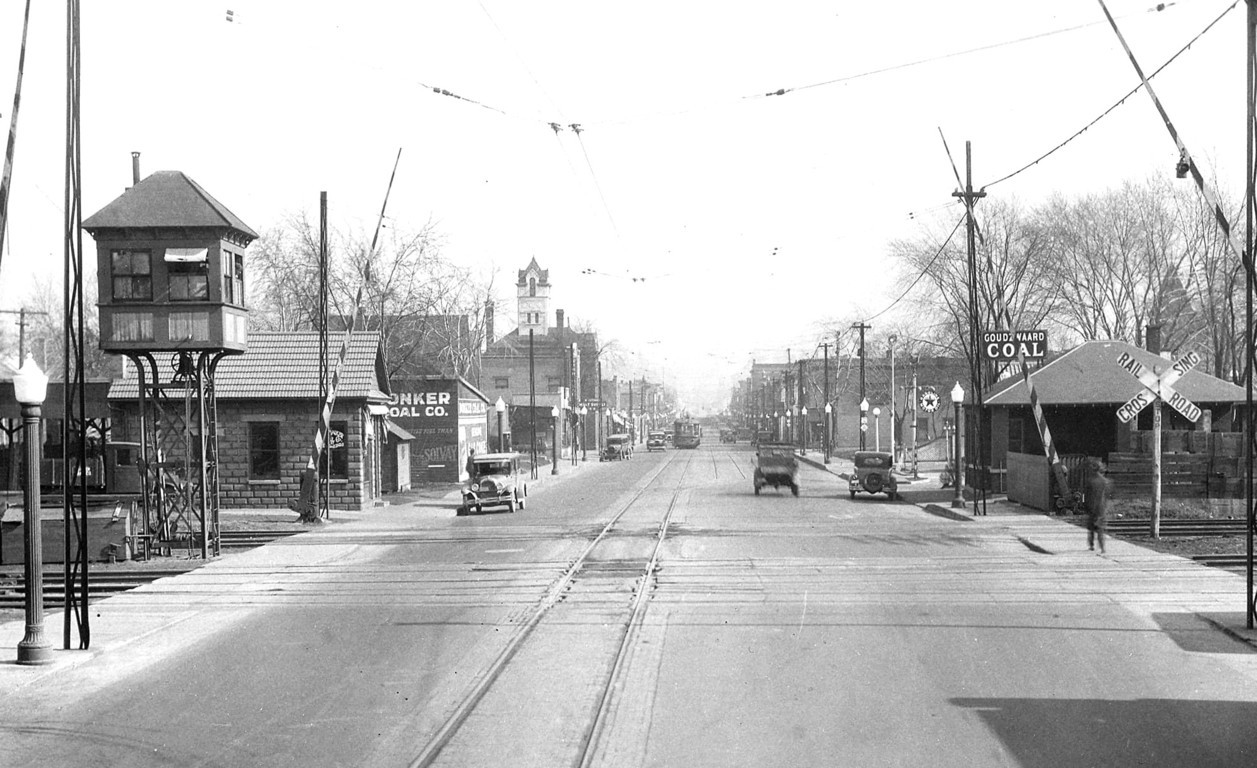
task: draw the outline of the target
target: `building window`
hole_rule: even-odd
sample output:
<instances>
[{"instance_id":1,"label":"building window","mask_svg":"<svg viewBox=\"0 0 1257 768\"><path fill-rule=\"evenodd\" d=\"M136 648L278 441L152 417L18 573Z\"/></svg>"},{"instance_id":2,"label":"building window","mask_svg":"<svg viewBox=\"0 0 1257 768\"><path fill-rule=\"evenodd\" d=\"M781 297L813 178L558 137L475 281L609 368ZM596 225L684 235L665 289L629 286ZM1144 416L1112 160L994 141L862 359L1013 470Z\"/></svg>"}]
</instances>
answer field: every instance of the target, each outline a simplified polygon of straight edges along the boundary
<instances>
[{"instance_id":1,"label":"building window","mask_svg":"<svg viewBox=\"0 0 1257 768\"><path fill-rule=\"evenodd\" d=\"M152 301L152 278L151 251L115 250L111 252L111 278L113 299L117 301Z\"/></svg>"},{"instance_id":2,"label":"building window","mask_svg":"<svg viewBox=\"0 0 1257 768\"><path fill-rule=\"evenodd\" d=\"M536 296L536 278L529 278L529 294L532 298Z\"/></svg>"},{"instance_id":3,"label":"building window","mask_svg":"<svg viewBox=\"0 0 1257 768\"><path fill-rule=\"evenodd\" d=\"M279 424L275 422L250 422L248 426L249 480L280 480L280 447Z\"/></svg>"},{"instance_id":4,"label":"building window","mask_svg":"<svg viewBox=\"0 0 1257 768\"><path fill-rule=\"evenodd\" d=\"M330 432L328 436L329 466L329 479L348 479L348 421L331 421L330 426Z\"/></svg>"},{"instance_id":5,"label":"building window","mask_svg":"<svg viewBox=\"0 0 1257 768\"><path fill-rule=\"evenodd\" d=\"M167 318L168 326L168 339L175 342L194 341L210 341L209 316L208 312L171 312Z\"/></svg>"},{"instance_id":6,"label":"building window","mask_svg":"<svg viewBox=\"0 0 1257 768\"><path fill-rule=\"evenodd\" d=\"M153 314L149 312L113 312L112 317L112 326L111 341L153 341Z\"/></svg>"},{"instance_id":7,"label":"building window","mask_svg":"<svg viewBox=\"0 0 1257 768\"><path fill-rule=\"evenodd\" d=\"M203 301L208 300L208 274L205 262L172 262L167 264L169 289L170 301Z\"/></svg>"},{"instance_id":8,"label":"building window","mask_svg":"<svg viewBox=\"0 0 1257 768\"><path fill-rule=\"evenodd\" d=\"M510 384L508 377L494 377L494 385L495 389L509 389Z\"/></svg>"},{"instance_id":9,"label":"building window","mask_svg":"<svg viewBox=\"0 0 1257 768\"><path fill-rule=\"evenodd\" d=\"M224 303L232 304L238 306L244 306L245 302L244 289L244 262L243 255L234 253L224 250L222 254L222 294Z\"/></svg>"}]
</instances>

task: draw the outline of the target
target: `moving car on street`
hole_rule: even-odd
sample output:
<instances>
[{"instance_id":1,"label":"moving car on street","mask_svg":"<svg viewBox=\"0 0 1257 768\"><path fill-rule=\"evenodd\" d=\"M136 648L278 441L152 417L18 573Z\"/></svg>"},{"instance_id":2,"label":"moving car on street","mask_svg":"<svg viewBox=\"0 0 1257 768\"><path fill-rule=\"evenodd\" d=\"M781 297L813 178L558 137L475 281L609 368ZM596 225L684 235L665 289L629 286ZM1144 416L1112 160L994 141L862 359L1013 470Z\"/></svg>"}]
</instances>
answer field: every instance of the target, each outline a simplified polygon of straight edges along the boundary
<instances>
[{"instance_id":1,"label":"moving car on street","mask_svg":"<svg viewBox=\"0 0 1257 768\"><path fill-rule=\"evenodd\" d=\"M473 510L479 514L484 508L505 506L510 513L526 507L527 487L520 469L521 454L516 453L491 453L473 457L473 469L466 488L463 492L463 501L457 510L456 515L464 515Z\"/></svg>"},{"instance_id":2,"label":"moving car on street","mask_svg":"<svg viewBox=\"0 0 1257 768\"><path fill-rule=\"evenodd\" d=\"M666 439L664 431L652 431L648 432L647 447L648 452L656 450L662 451L666 450Z\"/></svg>"},{"instance_id":3,"label":"moving car on street","mask_svg":"<svg viewBox=\"0 0 1257 768\"><path fill-rule=\"evenodd\" d=\"M892 473L893 458L889 452L867 451L857 451L854 456L854 472L849 481L849 492L852 499L861 491L873 494L885 492L890 499L897 499L897 482Z\"/></svg>"},{"instance_id":4,"label":"moving car on street","mask_svg":"<svg viewBox=\"0 0 1257 768\"><path fill-rule=\"evenodd\" d=\"M609 435L599 458L600 461L608 461L626 459L630 459L633 451L630 435L621 433Z\"/></svg>"},{"instance_id":5,"label":"moving car on street","mask_svg":"<svg viewBox=\"0 0 1257 768\"><path fill-rule=\"evenodd\" d=\"M756 452L756 465L753 475L754 494L758 495L764 486L780 487L787 486L795 496L799 496L798 471L798 464L793 445L785 443L770 443L766 442L759 445Z\"/></svg>"}]
</instances>

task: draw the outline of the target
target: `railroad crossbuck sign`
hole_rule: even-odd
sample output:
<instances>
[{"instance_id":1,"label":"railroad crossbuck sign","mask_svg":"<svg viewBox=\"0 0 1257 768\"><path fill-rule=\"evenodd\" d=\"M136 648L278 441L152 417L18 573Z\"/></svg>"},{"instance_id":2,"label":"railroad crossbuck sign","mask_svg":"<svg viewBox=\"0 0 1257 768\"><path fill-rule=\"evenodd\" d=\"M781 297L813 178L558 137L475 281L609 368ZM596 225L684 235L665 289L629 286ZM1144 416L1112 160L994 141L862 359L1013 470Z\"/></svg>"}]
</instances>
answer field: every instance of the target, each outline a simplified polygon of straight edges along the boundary
<instances>
[{"instance_id":1,"label":"railroad crossbuck sign","mask_svg":"<svg viewBox=\"0 0 1257 768\"><path fill-rule=\"evenodd\" d=\"M1117 413L1120 422L1127 423L1145 407L1153 403L1159 397L1190 421L1195 422L1201 417L1201 409L1174 389L1172 385L1187 372L1196 366L1201 360L1200 354L1189 352L1171 365L1170 369L1159 375L1145 366L1127 353L1122 353L1116 363L1137 378L1145 388L1120 407Z\"/></svg>"}]
</instances>

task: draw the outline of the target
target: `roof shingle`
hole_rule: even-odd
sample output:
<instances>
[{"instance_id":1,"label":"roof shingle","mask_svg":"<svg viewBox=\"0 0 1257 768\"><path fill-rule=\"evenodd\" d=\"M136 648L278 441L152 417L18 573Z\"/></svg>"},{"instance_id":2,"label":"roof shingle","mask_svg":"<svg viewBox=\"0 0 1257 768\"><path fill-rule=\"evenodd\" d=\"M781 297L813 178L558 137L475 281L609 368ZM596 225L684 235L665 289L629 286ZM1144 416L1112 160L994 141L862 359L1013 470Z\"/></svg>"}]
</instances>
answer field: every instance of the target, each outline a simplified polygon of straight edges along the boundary
<instances>
[{"instance_id":1,"label":"roof shingle","mask_svg":"<svg viewBox=\"0 0 1257 768\"><path fill-rule=\"evenodd\" d=\"M318 398L319 337L317 332L300 332L252 332L248 338L249 348L244 354L225 357L218 365L215 377L215 394L218 399L259 399ZM388 382L379 380L382 368L380 332L353 333L338 383L337 398L381 400L387 398ZM109 394L110 399L128 399L137 397L138 387L135 377L114 382ZM343 338L343 334L328 334L328 365L334 370Z\"/></svg>"}]
</instances>

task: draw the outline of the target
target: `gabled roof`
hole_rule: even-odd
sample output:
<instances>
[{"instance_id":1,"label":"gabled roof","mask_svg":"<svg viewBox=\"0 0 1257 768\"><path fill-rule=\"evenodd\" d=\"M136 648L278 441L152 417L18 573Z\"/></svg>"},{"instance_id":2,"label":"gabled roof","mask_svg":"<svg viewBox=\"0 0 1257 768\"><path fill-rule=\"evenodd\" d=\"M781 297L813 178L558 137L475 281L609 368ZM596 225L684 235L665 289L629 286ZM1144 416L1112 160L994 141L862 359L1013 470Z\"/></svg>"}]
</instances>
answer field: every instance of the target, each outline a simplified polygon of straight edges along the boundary
<instances>
[{"instance_id":1,"label":"gabled roof","mask_svg":"<svg viewBox=\"0 0 1257 768\"><path fill-rule=\"evenodd\" d=\"M229 210L215 199L194 181L180 171L159 171L150 175L128 190L84 221L83 228L89 231L108 228L199 227L230 228L245 236L249 240L256 239L257 234Z\"/></svg>"},{"instance_id":2,"label":"gabled roof","mask_svg":"<svg viewBox=\"0 0 1257 768\"><path fill-rule=\"evenodd\" d=\"M1168 370L1173 362L1148 351L1122 341L1088 341L1069 351L1030 374L1040 401L1043 405L1073 405L1122 404L1144 388L1133 375L1118 366L1117 359L1125 352L1149 369ZM1243 388L1193 368L1173 385L1176 391L1196 403L1240 403L1246 400ZM1008 406L1029 405L1029 393L1021 375L995 383L984 399L987 405Z\"/></svg>"},{"instance_id":3,"label":"gabled roof","mask_svg":"<svg viewBox=\"0 0 1257 768\"><path fill-rule=\"evenodd\" d=\"M524 286L526 283L526 275L531 270L535 270L538 274L538 285L548 285L548 269L541 269L534 256L526 268L518 271L518 279L517 286Z\"/></svg>"},{"instance_id":4,"label":"gabled roof","mask_svg":"<svg viewBox=\"0 0 1257 768\"><path fill-rule=\"evenodd\" d=\"M215 377L215 394L218 399L265 399L318 398L319 338L317 331L297 332L252 332L248 338L248 349L244 354L224 357L218 365ZM389 389L384 372L380 333L376 332L361 332L353 334L337 386L337 399L364 399L375 402L387 402ZM138 395L137 379L129 378L114 383L109 395L110 399L135 399ZM343 338L343 334L328 334L328 366L334 371Z\"/></svg>"},{"instance_id":5,"label":"gabled roof","mask_svg":"<svg viewBox=\"0 0 1257 768\"><path fill-rule=\"evenodd\" d=\"M547 333L534 335L532 343L535 355L553 355L564 351L573 343L581 344L591 341L596 344L596 333L573 331L569 328L550 328ZM481 358L497 358L527 356L529 351L529 338L527 334L522 334L516 328L489 344Z\"/></svg>"}]
</instances>

